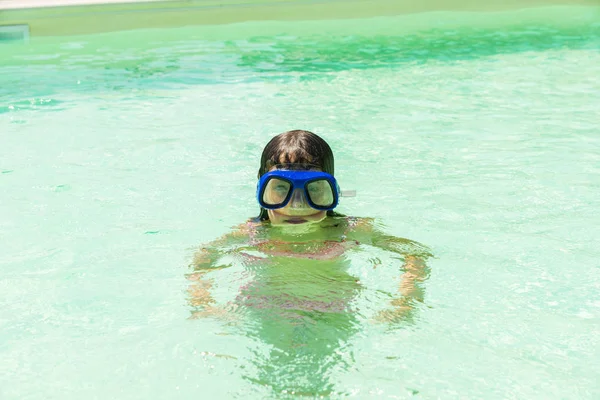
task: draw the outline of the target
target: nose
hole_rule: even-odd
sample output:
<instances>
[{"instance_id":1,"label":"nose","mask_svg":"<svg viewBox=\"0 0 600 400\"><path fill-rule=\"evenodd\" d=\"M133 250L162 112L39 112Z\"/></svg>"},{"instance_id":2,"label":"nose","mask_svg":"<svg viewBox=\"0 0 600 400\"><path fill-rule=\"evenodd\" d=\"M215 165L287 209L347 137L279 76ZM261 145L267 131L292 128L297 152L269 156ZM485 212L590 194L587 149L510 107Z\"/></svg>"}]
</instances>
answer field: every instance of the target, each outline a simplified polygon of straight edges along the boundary
<instances>
[{"instance_id":1,"label":"nose","mask_svg":"<svg viewBox=\"0 0 600 400\"><path fill-rule=\"evenodd\" d=\"M292 197L290 201L290 206L293 208L308 208L309 206L307 202L306 201L303 190L299 189L295 189L292 195Z\"/></svg>"}]
</instances>

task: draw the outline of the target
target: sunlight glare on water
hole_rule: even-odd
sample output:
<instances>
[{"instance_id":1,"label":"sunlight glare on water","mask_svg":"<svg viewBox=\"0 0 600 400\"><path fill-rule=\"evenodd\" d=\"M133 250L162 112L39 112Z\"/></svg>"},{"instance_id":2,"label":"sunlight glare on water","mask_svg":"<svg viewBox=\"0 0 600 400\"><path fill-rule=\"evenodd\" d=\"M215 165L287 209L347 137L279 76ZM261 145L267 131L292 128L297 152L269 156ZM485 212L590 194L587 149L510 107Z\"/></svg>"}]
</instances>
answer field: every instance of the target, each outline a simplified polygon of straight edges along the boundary
<instances>
[{"instance_id":1,"label":"sunlight glare on water","mask_svg":"<svg viewBox=\"0 0 600 400\"><path fill-rule=\"evenodd\" d=\"M406 398L487 398L593 399L600 397L600 307L599 218L600 200L600 9L573 7L491 15L438 13L433 20L461 20L460 25L410 28L411 16L346 21L266 22L32 40L31 44L0 46L0 239L4 250L0 254L0 395L1 399L267 398L307 397ZM230 311L221 318L194 318L186 277L195 250L259 212L254 195L261 150L273 135L291 129L310 129L329 141L336 158L336 176L343 189L357 189L357 198L343 198L338 210L347 215L376 218L376 225L388 233L424 244L432 253L422 303L415 304L410 318L394 324L377 321L378 311L389 308L403 260L396 255L365 244L334 261L282 258L274 264L257 265L226 255L213 277L213 298ZM291 312L289 298L301 298L302 309Z\"/></svg>"}]
</instances>

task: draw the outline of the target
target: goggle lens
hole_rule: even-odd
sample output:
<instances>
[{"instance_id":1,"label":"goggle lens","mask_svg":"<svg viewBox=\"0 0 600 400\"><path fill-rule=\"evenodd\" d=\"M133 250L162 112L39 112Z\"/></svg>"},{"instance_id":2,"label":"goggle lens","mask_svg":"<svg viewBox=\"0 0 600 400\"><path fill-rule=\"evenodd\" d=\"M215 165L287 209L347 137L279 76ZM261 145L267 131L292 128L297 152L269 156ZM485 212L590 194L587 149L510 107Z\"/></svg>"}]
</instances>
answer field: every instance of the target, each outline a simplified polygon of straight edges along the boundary
<instances>
[{"instance_id":1,"label":"goggle lens","mask_svg":"<svg viewBox=\"0 0 600 400\"><path fill-rule=\"evenodd\" d=\"M284 203L289 193L291 188L291 184L287 181L276 178L271 178L267 183L263 192L262 197L262 201L267 205L272 206L276 206Z\"/></svg>"},{"instance_id":2,"label":"goggle lens","mask_svg":"<svg viewBox=\"0 0 600 400\"><path fill-rule=\"evenodd\" d=\"M334 204L334 193L332 188L330 182L324 179L320 179L307 183L306 190L310 199L316 206L323 207L328 207Z\"/></svg>"}]
</instances>

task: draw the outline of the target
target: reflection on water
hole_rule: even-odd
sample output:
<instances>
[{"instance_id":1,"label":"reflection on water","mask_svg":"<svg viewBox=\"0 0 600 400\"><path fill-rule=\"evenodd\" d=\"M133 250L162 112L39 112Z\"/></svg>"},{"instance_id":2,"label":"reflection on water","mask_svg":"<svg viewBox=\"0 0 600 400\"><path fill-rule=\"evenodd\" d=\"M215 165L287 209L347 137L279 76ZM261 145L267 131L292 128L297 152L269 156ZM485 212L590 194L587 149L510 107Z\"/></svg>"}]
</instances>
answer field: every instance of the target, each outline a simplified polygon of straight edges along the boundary
<instances>
[{"instance_id":1,"label":"reflection on water","mask_svg":"<svg viewBox=\"0 0 600 400\"><path fill-rule=\"evenodd\" d=\"M322 224L301 232L262 225L248 225L201 248L197 254L190 274L189 303L192 307L192 318L216 317L228 324L233 324L242 335L265 345L253 351L254 356L251 361L257 373L244 375L248 380L258 385L265 386L277 393L312 396L326 396L336 392L332 374L350 369L353 361L352 338L364 324L373 323L400 325L410 323L417 303L424 301L422 285L429 273L425 261L431 255L425 247L415 242L383 234L367 219L329 218ZM235 296L223 305L212 294L220 284L227 281L239 283ZM353 255L377 250L388 252L396 256L397 265L386 265L379 256L368 257L365 264ZM381 285L371 283L360 270L371 271L382 270L384 274L375 278L397 275L399 266L401 275L397 280L389 279Z\"/></svg>"}]
</instances>

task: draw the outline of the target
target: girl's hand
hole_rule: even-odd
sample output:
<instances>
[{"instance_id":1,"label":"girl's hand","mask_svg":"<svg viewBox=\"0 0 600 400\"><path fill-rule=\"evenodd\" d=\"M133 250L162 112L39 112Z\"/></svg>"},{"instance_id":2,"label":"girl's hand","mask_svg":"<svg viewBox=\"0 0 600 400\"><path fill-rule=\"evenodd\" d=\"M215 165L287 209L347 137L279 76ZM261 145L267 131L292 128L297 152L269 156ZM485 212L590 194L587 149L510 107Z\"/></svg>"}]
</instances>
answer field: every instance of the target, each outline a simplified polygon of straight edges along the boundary
<instances>
[{"instance_id":1,"label":"girl's hand","mask_svg":"<svg viewBox=\"0 0 600 400\"><path fill-rule=\"evenodd\" d=\"M226 322L235 322L239 321L240 317L235 311L238 309L238 306L233 304L229 304L225 306L211 305L206 305L200 310L192 312L192 314L189 319L197 319L204 318L213 317Z\"/></svg>"},{"instance_id":2,"label":"girl's hand","mask_svg":"<svg viewBox=\"0 0 600 400\"><path fill-rule=\"evenodd\" d=\"M378 323L385 323L389 324L400 323L409 320L410 317L413 310L413 308L407 305L404 306L390 309L382 310L376 313L373 319L373 322Z\"/></svg>"}]
</instances>

